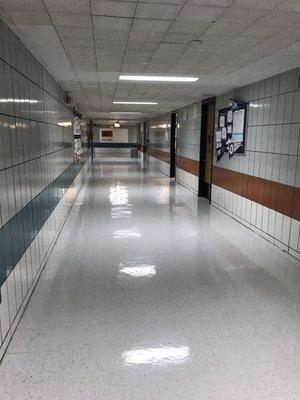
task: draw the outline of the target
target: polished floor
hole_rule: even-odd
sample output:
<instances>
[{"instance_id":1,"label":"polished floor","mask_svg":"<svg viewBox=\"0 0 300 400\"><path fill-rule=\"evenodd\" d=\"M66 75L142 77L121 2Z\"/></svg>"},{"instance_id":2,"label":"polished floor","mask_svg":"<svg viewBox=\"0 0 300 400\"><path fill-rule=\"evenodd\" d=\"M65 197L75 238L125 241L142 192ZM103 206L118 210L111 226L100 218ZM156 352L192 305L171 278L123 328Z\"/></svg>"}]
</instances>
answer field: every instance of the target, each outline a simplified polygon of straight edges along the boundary
<instances>
[{"instance_id":1,"label":"polished floor","mask_svg":"<svg viewBox=\"0 0 300 400\"><path fill-rule=\"evenodd\" d=\"M164 175L139 164L125 161L99 163L96 157L94 166L81 190L0 367L0 400L66 399L79 400L168 400L295 400L300 398L300 264L284 253L180 186L170 182Z\"/></svg>"}]
</instances>

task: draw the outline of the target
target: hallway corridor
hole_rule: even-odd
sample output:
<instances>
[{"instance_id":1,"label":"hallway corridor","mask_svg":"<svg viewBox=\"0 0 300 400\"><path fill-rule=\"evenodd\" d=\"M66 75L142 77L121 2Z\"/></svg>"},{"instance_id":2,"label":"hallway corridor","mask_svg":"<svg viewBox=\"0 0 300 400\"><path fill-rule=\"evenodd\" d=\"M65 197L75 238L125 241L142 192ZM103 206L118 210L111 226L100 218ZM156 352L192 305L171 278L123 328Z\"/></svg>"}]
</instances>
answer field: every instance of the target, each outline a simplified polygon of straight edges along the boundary
<instances>
[{"instance_id":1,"label":"hallway corridor","mask_svg":"<svg viewBox=\"0 0 300 400\"><path fill-rule=\"evenodd\" d=\"M300 324L299 305L300 271L298 262L190 192L155 170L136 162L101 162L96 158L71 211L0 366L0 400L105 400L295 400L300 398L300 357L299 338Z\"/></svg>"}]
</instances>

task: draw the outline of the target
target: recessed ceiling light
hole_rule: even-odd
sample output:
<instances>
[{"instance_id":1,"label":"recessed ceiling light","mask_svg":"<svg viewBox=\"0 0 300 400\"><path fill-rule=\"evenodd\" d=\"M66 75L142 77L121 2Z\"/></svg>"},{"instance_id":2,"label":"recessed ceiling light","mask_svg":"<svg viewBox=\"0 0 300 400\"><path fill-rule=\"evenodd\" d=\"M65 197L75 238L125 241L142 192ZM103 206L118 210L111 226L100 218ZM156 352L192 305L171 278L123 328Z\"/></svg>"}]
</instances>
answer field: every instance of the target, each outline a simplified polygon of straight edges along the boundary
<instances>
[{"instance_id":1,"label":"recessed ceiling light","mask_svg":"<svg viewBox=\"0 0 300 400\"><path fill-rule=\"evenodd\" d=\"M187 82L185 83L191 82L189 83L198 81L199 78L195 77L174 76L155 76L135 75L120 75L118 80L131 81L136 81L157 82Z\"/></svg>"},{"instance_id":2,"label":"recessed ceiling light","mask_svg":"<svg viewBox=\"0 0 300 400\"><path fill-rule=\"evenodd\" d=\"M117 104L132 105L156 105L159 103L155 102L141 101L113 101L113 104Z\"/></svg>"},{"instance_id":3,"label":"recessed ceiling light","mask_svg":"<svg viewBox=\"0 0 300 400\"><path fill-rule=\"evenodd\" d=\"M129 112L121 111L111 111L111 114L143 114L140 112L131 112L127 111Z\"/></svg>"}]
</instances>

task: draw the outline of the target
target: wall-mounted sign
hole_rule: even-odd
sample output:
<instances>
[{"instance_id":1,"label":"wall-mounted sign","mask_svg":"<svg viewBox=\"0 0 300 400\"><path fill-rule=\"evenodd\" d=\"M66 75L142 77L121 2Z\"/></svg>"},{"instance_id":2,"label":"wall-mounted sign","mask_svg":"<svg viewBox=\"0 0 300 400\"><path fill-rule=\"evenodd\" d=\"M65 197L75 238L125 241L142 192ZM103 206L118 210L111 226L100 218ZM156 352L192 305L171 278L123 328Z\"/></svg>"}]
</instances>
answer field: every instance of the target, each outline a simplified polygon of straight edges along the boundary
<instances>
[{"instance_id":1,"label":"wall-mounted sign","mask_svg":"<svg viewBox=\"0 0 300 400\"><path fill-rule=\"evenodd\" d=\"M113 130L101 130L101 140L106 141L113 141Z\"/></svg>"},{"instance_id":2,"label":"wall-mounted sign","mask_svg":"<svg viewBox=\"0 0 300 400\"><path fill-rule=\"evenodd\" d=\"M232 107L228 107L218 110L218 126L216 132L216 150L217 160L221 159L224 153L228 153L229 159L235 154L244 154L245 150L245 139L246 121L247 103L241 102L237 102L239 103L234 103Z\"/></svg>"}]
</instances>

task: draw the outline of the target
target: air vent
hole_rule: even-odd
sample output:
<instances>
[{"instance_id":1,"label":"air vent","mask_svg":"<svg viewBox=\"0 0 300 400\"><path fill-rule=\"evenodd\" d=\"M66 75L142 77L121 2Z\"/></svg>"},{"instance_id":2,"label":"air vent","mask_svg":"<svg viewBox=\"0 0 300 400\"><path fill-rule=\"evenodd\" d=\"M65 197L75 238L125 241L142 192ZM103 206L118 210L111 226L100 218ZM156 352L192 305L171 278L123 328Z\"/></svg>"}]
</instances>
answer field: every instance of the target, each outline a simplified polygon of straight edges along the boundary
<instances>
[{"instance_id":1,"label":"air vent","mask_svg":"<svg viewBox=\"0 0 300 400\"><path fill-rule=\"evenodd\" d=\"M64 98L64 104L69 107L75 107L75 100L71 95L70 93L66 92L65 91Z\"/></svg>"}]
</instances>

